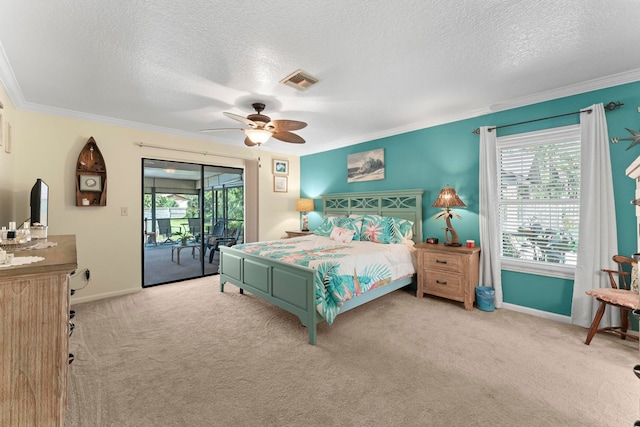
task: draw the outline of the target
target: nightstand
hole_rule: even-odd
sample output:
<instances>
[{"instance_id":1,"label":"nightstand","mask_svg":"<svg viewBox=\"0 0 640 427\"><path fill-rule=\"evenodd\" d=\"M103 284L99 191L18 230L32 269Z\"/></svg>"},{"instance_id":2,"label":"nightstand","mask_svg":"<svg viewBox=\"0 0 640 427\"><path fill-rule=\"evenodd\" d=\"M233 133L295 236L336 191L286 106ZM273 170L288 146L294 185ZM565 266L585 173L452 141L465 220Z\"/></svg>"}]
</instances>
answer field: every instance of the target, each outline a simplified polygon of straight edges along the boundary
<instances>
[{"instance_id":1,"label":"nightstand","mask_svg":"<svg viewBox=\"0 0 640 427\"><path fill-rule=\"evenodd\" d=\"M288 238L303 236L313 234L313 231L303 231L297 230L299 231L286 231Z\"/></svg>"},{"instance_id":2,"label":"nightstand","mask_svg":"<svg viewBox=\"0 0 640 427\"><path fill-rule=\"evenodd\" d=\"M417 251L418 269L418 287L416 296L421 299L425 293L457 301L464 302L465 310L473 310L473 304L475 300L475 288L478 284L479 274L479 256L481 251L480 247L468 248L464 246L458 247L444 246L444 243L436 244L421 243L414 245Z\"/></svg>"}]
</instances>

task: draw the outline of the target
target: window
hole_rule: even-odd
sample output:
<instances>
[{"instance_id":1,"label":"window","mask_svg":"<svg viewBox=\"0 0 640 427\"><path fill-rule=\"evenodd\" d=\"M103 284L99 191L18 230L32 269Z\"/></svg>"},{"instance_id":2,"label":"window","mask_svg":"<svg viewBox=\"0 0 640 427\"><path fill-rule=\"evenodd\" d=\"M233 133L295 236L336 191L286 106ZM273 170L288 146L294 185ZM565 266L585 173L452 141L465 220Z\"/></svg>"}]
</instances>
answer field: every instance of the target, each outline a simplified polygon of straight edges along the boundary
<instances>
[{"instance_id":1,"label":"window","mask_svg":"<svg viewBox=\"0 0 640 427\"><path fill-rule=\"evenodd\" d=\"M572 278L574 273L579 235L580 183L580 125L570 126L496 138L499 171L499 210L502 241L501 260L503 269L549 276Z\"/></svg>"}]
</instances>

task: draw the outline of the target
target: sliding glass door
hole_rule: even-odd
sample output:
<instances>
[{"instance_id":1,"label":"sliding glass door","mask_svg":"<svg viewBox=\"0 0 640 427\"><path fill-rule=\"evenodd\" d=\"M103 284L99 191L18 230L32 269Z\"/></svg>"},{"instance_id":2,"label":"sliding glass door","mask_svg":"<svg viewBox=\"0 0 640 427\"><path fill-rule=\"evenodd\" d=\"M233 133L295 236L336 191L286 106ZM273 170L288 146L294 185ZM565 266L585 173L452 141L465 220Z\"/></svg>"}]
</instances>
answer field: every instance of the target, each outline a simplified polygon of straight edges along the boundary
<instances>
[{"instance_id":1,"label":"sliding glass door","mask_svg":"<svg viewBox=\"0 0 640 427\"><path fill-rule=\"evenodd\" d=\"M237 226L244 223L244 189L242 169L151 159L143 159L143 211L142 215L143 231L142 247L143 261L143 287L217 274L219 252L215 250L222 244L233 244L239 241L242 233Z\"/></svg>"}]
</instances>

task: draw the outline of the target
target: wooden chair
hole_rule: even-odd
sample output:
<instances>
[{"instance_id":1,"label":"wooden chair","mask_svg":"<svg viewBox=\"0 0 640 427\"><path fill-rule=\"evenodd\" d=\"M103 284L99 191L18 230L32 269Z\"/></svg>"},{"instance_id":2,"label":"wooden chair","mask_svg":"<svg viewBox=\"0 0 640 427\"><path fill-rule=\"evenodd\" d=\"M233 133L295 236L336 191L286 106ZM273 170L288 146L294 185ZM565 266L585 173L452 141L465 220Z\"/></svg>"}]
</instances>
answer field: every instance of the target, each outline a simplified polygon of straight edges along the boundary
<instances>
[{"instance_id":1,"label":"wooden chair","mask_svg":"<svg viewBox=\"0 0 640 427\"><path fill-rule=\"evenodd\" d=\"M609 277L611 288L602 288L585 291L587 294L597 299L600 303L588 333L585 344L589 345L596 332L605 331L613 332L621 335L621 339L628 337L638 340L638 335L628 333L629 318L628 318L630 311L640 309L640 298L639 294L631 290L631 270L636 262L634 259L620 255L614 255L612 260L618 264L618 270L602 269L601 271L607 273ZM607 305L620 308L621 320L619 327L609 327L598 329L601 320L604 314ZM616 282L616 274L619 280Z\"/></svg>"}]
</instances>

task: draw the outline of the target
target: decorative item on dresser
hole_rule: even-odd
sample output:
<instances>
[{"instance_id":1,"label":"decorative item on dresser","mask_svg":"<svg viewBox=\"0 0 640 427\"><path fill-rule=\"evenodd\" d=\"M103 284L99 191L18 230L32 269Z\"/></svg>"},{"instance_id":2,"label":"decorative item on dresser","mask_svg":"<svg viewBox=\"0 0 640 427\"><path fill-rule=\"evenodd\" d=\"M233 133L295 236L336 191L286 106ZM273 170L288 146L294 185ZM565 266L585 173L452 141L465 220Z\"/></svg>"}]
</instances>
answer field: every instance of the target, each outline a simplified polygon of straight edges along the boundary
<instances>
[{"instance_id":1,"label":"decorative item on dresser","mask_svg":"<svg viewBox=\"0 0 640 427\"><path fill-rule=\"evenodd\" d=\"M57 243L56 247L15 252L16 257L25 256L39 256L45 259L35 263L0 268L0 335L3 341L0 350L0 425L5 426L64 426L68 381L69 362L73 359L69 353L70 317L70 301L69 274L77 268L75 235L49 236L47 241Z\"/></svg>"},{"instance_id":2,"label":"decorative item on dresser","mask_svg":"<svg viewBox=\"0 0 640 427\"><path fill-rule=\"evenodd\" d=\"M435 218L444 217L446 221L445 234L446 241L444 246L460 246L458 235L451 224L451 217L462 218L457 213L451 212L451 207L466 207L466 206L459 197L454 189L447 184L440 192L432 207L438 207L443 208L443 212L437 215Z\"/></svg>"},{"instance_id":3,"label":"decorative item on dresser","mask_svg":"<svg viewBox=\"0 0 640 427\"><path fill-rule=\"evenodd\" d=\"M463 302L466 310L472 310L475 299L475 288L478 284L479 276L479 256L481 251L481 247L454 247L441 244L420 243L415 245L418 263L418 278L417 297L422 298L425 293L457 301Z\"/></svg>"},{"instance_id":4,"label":"decorative item on dresser","mask_svg":"<svg viewBox=\"0 0 640 427\"><path fill-rule=\"evenodd\" d=\"M313 231L306 230L302 230L298 231L286 231L288 239L289 238L298 237L313 234Z\"/></svg>"}]
</instances>

